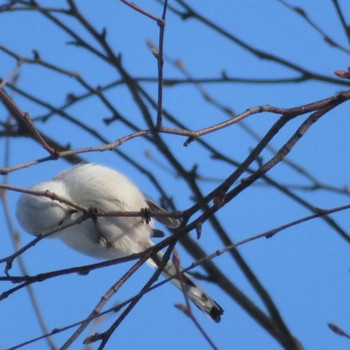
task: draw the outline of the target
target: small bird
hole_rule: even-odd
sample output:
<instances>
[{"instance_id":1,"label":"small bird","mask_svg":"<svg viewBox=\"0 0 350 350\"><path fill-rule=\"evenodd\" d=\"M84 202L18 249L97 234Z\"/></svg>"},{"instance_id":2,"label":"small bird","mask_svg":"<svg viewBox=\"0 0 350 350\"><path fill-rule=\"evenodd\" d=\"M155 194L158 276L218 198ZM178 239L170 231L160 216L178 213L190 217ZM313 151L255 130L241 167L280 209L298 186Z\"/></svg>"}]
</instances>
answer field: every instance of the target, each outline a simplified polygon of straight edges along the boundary
<instances>
[{"instance_id":1,"label":"small bird","mask_svg":"<svg viewBox=\"0 0 350 350\"><path fill-rule=\"evenodd\" d=\"M124 175L108 167L98 164L89 163L80 164L60 173L51 180L34 185L30 190L41 191L48 191L68 201L86 209L96 208L105 211L137 211L148 210L154 213L166 213L166 210L148 198ZM154 227L154 219L145 220L145 217L99 216L60 230L49 236L58 238L73 249L89 256L101 259L113 259L144 251L154 245L151 239L153 232L158 232ZM82 215L79 210L59 200L54 200L49 197L23 193L18 201L16 214L19 221L24 230L38 236L61 227L74 221ZM173 262L169 260L161 273L168 278L172 277L171 282L181 290L183 289L190 300L201 310L218 323L224 310L191 279L188 274L182 273L181 282L177 277L177 270ZM177 228L180 224L180 220L162 215L158 217L158 221L171 228ZM161 252L157 252L146 261L156 269L164 256Z\"/></svg>"}]
</instances>

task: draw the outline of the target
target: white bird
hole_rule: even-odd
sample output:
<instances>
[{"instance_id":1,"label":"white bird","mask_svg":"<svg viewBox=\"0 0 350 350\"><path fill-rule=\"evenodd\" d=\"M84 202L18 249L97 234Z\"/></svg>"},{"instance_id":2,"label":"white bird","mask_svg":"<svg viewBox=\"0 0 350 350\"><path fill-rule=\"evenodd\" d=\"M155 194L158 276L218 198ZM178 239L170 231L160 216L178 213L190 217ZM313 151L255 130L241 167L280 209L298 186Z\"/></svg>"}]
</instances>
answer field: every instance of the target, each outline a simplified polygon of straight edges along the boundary
<instances>
[{"instance_id":1,"label":"white bird","mask_svg":"<svg viewBox=\"0 0 350 350\"><path fill-rule=\"evenodd\" d=\"M148 198L124 175L110 168L101 165L88 163L78 165L55 176L52 180L40 183L32 187L31 190L40 191L49 191L67 200L87 209L96 208L106 211L140 211L146 209L150 209L152 213L160 212L165 213L166 211ZM154 245L151 240L154 224L152 219L148 222L142 217L101 216L94 219L90 219L59 231L49 237L57 237L73 249L87 255L101 259L113 259L141 252ZM21 226L28 232L39 236L76 220L82 213L65 203L42 196L24 193L18 201L16 214ZM215 321L219 322L224 310L190 278L188 274L183 273L182 284L176 276L177 271L173 263L169 260L161 273L167 277L172 277L171 282L181 290L183 285L183 289L190 300L200 309ZM162 216L156 219L171 228L178 227L181 222L177 219ZM156 268L164 255L159 251L147 261L151 266Z\"/></svg>"}]
</instances>

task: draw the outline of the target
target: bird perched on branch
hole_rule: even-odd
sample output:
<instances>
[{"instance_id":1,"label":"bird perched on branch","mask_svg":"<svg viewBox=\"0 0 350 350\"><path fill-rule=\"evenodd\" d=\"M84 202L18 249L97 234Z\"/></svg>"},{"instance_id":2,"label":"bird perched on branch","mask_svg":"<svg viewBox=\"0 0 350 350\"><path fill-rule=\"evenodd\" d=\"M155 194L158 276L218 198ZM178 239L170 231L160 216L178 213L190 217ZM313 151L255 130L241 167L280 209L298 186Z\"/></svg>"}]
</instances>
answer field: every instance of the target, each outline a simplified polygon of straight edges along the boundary
<instances>
[{"instance_id":1,"label":"bird perched on branch","mask_svg":"<svg viewBox=\"0 0 350 350\"><path fill-rule=\"evenodd\" d=\"M163 224L173 229L180 225L180 220L165 215L166 211L148 198L124 175L110 168L101 165L88 163L78 165L60 173L51 180L37 184L29 190L38 192L34 194L25 193L21 195L17 207L17 216L20 223L27 232L40 236L50 231L59 230L48 237L57 237L72 248L84 254L101 259L113 259L141 252L153 246L151 239L154 228L154 220L150 217L146 219L143 215L135 216L95 216L69 227L64 227L78 219L82 214L81 208L89 209L95 208L104 212L136 212L149 211ZM178 272L172 261L168 260L161 273L169 278L174 285L185 292L188 298L200 309L215 321L219 322L224 310L184 272L179 280ZM160 251L152 255L147 261L152 267L157 268L164 256Z\"/></svg>"}]
</instances>

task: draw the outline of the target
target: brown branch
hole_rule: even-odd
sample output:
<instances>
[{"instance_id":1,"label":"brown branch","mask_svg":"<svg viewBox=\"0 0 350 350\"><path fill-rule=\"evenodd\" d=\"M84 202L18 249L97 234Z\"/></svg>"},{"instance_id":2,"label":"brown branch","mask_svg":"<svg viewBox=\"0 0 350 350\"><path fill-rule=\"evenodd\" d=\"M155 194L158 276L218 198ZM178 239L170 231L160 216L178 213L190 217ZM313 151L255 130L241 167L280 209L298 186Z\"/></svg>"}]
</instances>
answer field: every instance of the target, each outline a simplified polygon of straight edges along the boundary
<instances>
[{"instance_id":1,"label":"brown branch","mask_svg":"<svg viewBox=\"0 0 350 350\"><path fill-rule=\"evenodd\" d=\"M159 277L168 260L173 249L176 243L175 239L168 247L159 266L155 272L149 280L144 286L139 294L135 296L127 307L112 325L108 330L96 337L100 340L102 340L99 346L98 350L102 350L105 346L112 335L122 322L135 306L141 299L146 292L151 288L153 284Z\"/></svg>"},{"instance_id":2,"label":"brown branch","mask_svg":"<svg viewBox=\"0 0 350 350\"><path fill-rule=\"evenodd\" d=\"M16 64L16 65L10 73L4 79L0 80L0 91L4 88L7 83L12 79L15 78L16 75L21 66L22 66L23 63L24 62L19 60Z\"/></svg>"},{"instance_id":3,"label":"brown branch","mask_svg":"<svg viewBox=\"0 0 350 350\"><path fill-rule=\"evenodd\" d=\"M278 110L285 114L274 124L259 143L237 169L219 186L205 197L204 200L206 203L215 198L221 198L222 196L231 186L246 170L253 161L255 161L261 152L271 140L284 126L284 125L297 116L308 112L316 110L307 120L302 126L303 129L299 128L292 138L288 141L270 161L270 162L257 172L252 175L236 188L241 188L239 192L250 185L281 161L300 138L306 131L311 124L329 111L350 98L350 91L345 91L332 98L325 99L320 101L302 106L289 109L275 109L274 107L266 106L267 110L274 113L278 113ZM201 204L197 203L184 214L191 215L199 209ZM253 109L253 113L257 113L260 111L259 106L257 109ZM215 211L221 207L217 206Z\"/></svg>"},{"instance_id":4,"label":"brown branch","mask_svg":"<svg viewBox=\"0 0 350 350\"><path fill-rule=\"evenodd\" d=\"M138 6L136 3L130 2L126 0L119 0L136 11L140 13L145 16L150 18L158 23L158 21L161 19L156 16Z\"/></svg>"},{"instance_id":5,"label":"brown branch","mask_svg":"<svg viewBox=\"0 0 350 350\"><path fill-rule=\"evenodd\" d=\"M161 130L162 126L163 114L163 77L164 55L164 38L166 21L166 14L168 1L166 0L164 2L162 17L157 23L159 27L159 45L158 43L159 50L156 55L158 64L158 102L157 115L156 130Z\"/></svg>"},{"instance_id":6,"label":"brown branch","mask_svg":"<svg viewBox=\"0 0 350 350\"><path fill-rule=\"evenodd\" d=\"M51 157L56 159L58 156L58 151L54 149L47 143L33 124L28 113L20 111L20 109L6 93L0 88L0 98L3 103L6 107L11 115L17 120L20 125L25 125L27 129L31 132L44 149L47 150Z\"/></svg>"},{"instance_id":7,"label":"brown branch","mask_svg":"<svg viewBox=\"0 0 350 350\"><path fill-rule=\"evenodd\" d=\"M336 79L312 72L303 67L296 64L292 62L262 50L256 48L250 45L236 36L230 33L212 21L205 17L195 10L184 1L182 0L176 0L176 2L182 6L186 12L176 11L169 7L173 12L184 20L191 19L195 19L207 26L209 28L215 31L221 35L245 50L258 58L269 61L274 62L301 74L306 80L316 80L324 82L333 83L337 83Z\"/></svg>"},{"instance_id":8,"label":"brown branch","mask_svg":"<svg viewBox=\"0 0 350 350\"><path fill-rule=\"evenodd\" d=\"M237 117L236 113L228 106L221 103L208 92L202 84L195 80L188 70L186 68L182 60L176 60L166 57L167 62L169 62L175 67L188 79L193 82L194 86L199 92L202 96L205 101L217 108L229 117L233 119ZM313 187L321 188L325 188L313 175L304 168L303 168L295 162L292 161L287 158L283 158L283 162L299 173L303 175L313 183ZM243 118L239 121L238 125L251 136L256 140L260 141L262 137L256 132L246 123L244 123ZM278 151L274 147L269 144L265 148L274 154ZM335 191L339 191L339 189L334 189Z\"/></svg>"},{"instance_id":9,"label":"brown branch","mask_svg":"<svg viewBox=\"0 0 350 350\"><path fill-rule=\"evenodd\" d=\"M185 300L186 305L179 304L175 305L178 309L182 311L185 315L189 317L199 331L206 340L213 350L218 350L217 346L215 345L213 341L203 328L199 322L193 314L190 302L185 290L185 284L183 279L183 275L181 271L180 265L180 259L176 249L174 249L173 254L173 258L172 260L176 270L176 277L180 282L181 289Z\"/></svg>"},{"instance_id":10,"label":"brown branch","mask_svg":"<svg viewBox=\"0 0 350 350\"><path fill-rule=\"evenodd\" d=\"M337 0L332 0L334 6L336 10L337 16L338 14L339 19L349 43L350 43L350 29L348 24L346 23L345 16L339 4L339 1Z\"/></svg>"},{"instance_id":11,"label":"brown branch","mask_svg":"<svg viewBox=\"0 0 350 350\"><path fill-rule=\"evenodd\" d=\"M350 210L350 204L345 205L329 209L317 208L318 213L307 216L301 218L272 229L256 235L251 236L247 238L231 244L222 248L211 254L209 254L202 258L194 262L188 267L183 269L184 272L187 272L191 270L195 267L202 265L205 261L214 259L216 257L220 256L225 253L229 251L238 247L262 238L271 238L281 232L290 228L315 219L325 217L335 213L347 210Z\"/></svg>"},{"instance_id":12,"label":"brown branch","mask_svg":"<svg viewBox=\"0 0 350 350\"><path fill-rule=\"evenodd\" d=\"M64 350L69 348L70 346L86 328L92 320L93 320L100 314L103 307L109 300L121 287L145 262L154 252L151 250L142 254L142 256L127 272L102 296L100 301L89 315L84 322L81 323L79 327L68 339L63 345L60 350Z\"/></svg>"},{"instance_id":13,"label":"brown branch","mask_svg":"<svg viewBox=\"0 0 350 350\"><path fill-rule=\"evenodd\" d=\"M322 36L324 41L330 45L331 47L335 47L348 54L350 53L350 50L337 42L332 38L319 26L313 21L304 9L300 7L296 7L291 5L284 0L275 0L277 1L292 11L303 19L318 33Z\"/></svg>"},{"instance_id":14,"label":"brown branch","mask_svg":"<svg viewBox=\"0 0 350 350\"><path fill-rule=\"evenodd\" d=\"M20 238L18 232L15 231L12 220L9 205L7 194L7 191L3 189L0 189L0 197L3 208L6 223L9 231L13 246L15 251L18 251L20 246ZM48 333L48 329L41 309L36 295L31 285L27 285L27 291L37 319L40 327L43 333L46 334ZM10 161L10 152L11 140L8 136L5 141L5 155L4 166L7 167ZM24 261L20 255L17 261L22 275L29 275ZM46 337L47 343L51 350L56 350L57 348L51 336ZM6 125L11 126L13 118L11 115L8 116ZM4 175L3 180L3 184L6 185L7 183L8 177ZM14 79L14 84L16 84L18 80L18 74ZM17 70L15 69L13 73Z\"/></svg>"}]
</instances>

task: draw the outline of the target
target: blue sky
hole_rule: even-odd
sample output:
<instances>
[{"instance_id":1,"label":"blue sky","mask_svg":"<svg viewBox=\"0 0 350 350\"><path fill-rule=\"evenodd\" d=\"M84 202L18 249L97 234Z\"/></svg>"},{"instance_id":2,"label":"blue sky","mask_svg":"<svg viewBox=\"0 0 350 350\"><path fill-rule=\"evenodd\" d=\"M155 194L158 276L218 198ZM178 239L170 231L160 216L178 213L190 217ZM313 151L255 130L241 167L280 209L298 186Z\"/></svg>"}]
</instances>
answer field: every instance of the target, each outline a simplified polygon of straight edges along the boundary
<instances>
[{"instance_id":1,"label":"blue sky","mask_svg":"<svg viewBox=\"0 0 350 350\"><path fill-rule=\"evenodd\" d=\"M332 322L350 331L349 284L349 248L345 241L321 220L314 220L290 229L269 240L261 239L241 246L239 251L270 293L290 329L306 349L349 349L349 340L336 335L327 328L327 323ZM349 55L329 46L305 21L275 0L220 1L199 0L191 2L192 6L228 31L254 47L269 52L319 74L334 78L333 72L349 66ZM260 60L194 20L181 21L169 11L165 35L165 54L173 59L182 59L188 71L197 78L218 77L224 70L227 75L242 78L288 78L297 75L289 69L267 61ZM167 284L144 297L113 336L107 349L162 349L210 349L208 344L190 321L173 306L183 302L183 297L172 285ZM66 43L70 38L38 14L22 11L9 14L0 13L0 44L25 57L32 57L32 49L38 50L42 59L79 74L94 87L119 79L116 71L80 48ZM125 68L134 76L157 77L156 61L147 48L146 39L158 43L158 28L153 21L142 16L118 1L107 0L100 2L85 0L76 2L86 17L98 28L107 27L110 44L122 57ZM349 109L347 102L316 122L288 157L315 175L321 182L338 187L349 185ZM52 279L33 286L49 329L58 328L85 318L105 292L132 264L123 264L91 272L88 276L71 275ZM233 241L238 241L310 214L307 210L270 187L255 184L221 210L218 215ZM347 86L310 81L305 83L275 84L209 84L204 87L214 98L239 113L251 107L268 104L288 108L316 101L336 94ZM218 287L203 281L201 285L224 307L225 311L221 324L215 324L195 309L197 318L219 349L281 349L280 345L270 336ZM7 348L42 334L25 289L0 302L0 323L2 331L0 348ZM228 116L204 101L195 88L185 85L164 88L164 107L194 130L227 120ZM173 197L178 210L186 209L193 203L190 191L182 179L167 171L169 164L151 143L139 138L121 145L120 150L156 174L160 182ZM20 70L19 87L57 107L63 106L67 93L81 94L87 92L77 81L35 65L24 65ZM30 274L34 274L97 262L73 251L57 240L47 239L23 255ZM183 147L184 137L164 135L163 139L188 171L197 163L199 173L218 180L225 179L234 169L227 164L209 159L207 152L195 142L188 147ZM132 132L120 123L104 124L100 119L110 117L110 112L95 97L67 108L69 114L97 130L110 142ZM257 142L235 125L202 138L230 157L242 162ZM304 2L289 0L290 5L303 7L315 23L342 45L349 47L331 1ZM101 145L99 141L56 115L47 122L36 124L41 132L75 148ZM113 152L93 152L83 154L84 159L114 167L132 178L147 195L158 201L159 193L146 176ZM70 166L66 161L59 159L11 173L6 181L12 185L28 187L47 179ZM47 156L41 146L27 138L15 138L11 141L10 156L11 166ZM120 86L105 92L120 112L141 127L145 127L138 110L125 87ZM227 253L214 261L259 306L263 306L257 295ZM307 192L295 191L317 207L329 208L347 204L349 197L325 191ZM112 306L136 293L151 276L152 270L143 266L107 305ZM285 184L308 185L304 178L281 164L270 172L271 177ZM262 136L279 116L265 113L253 116L245 122ZM200 243L208 254L223 246L209 224L204 224ZM33 118L43 116L48 110L15 93L15 102ZM290 123L272 142L273 147L280 147L293 133L301 122L303 117ZM33 239L21 230L14 214L18 194L8 192L9 202L14 227L20 231L22 245ZM3 212L1 212L2 231L1 258L12 253L12 247ZM5 78L15 66L15 61L0 51L0 76ZM137 4L157 15L163 10L156 1L144 0ZM345 231L349 231L348 212L332 215ZM181 72L165 62L164 75L170 78L182 78ZM219 182L203 181L198 183L204 193L209 193ZM192 260L182 247L178 245L182 266L189 266ZM68 331L52 337L61 346L72 331ZM143 83L148 93L157 97L156 83ZM99 330L107 329L116 316L112 314L100 324ZM48 347L43 340L24 349L43 349ZM51 0L50 7L66 6L63 0ZM83 35L83 28L68 19L64 19ZM16 264L10 272L16 276L20 271ZM72 349L81 349L82 336ZM5 109L1 106L1 121L6 119ZM261 155L265 161L272 155L266 151ZM0 152L0 162L4 165L4 152ZM152 154L153 160L145 156L146 151ZM0 138L0 147L4 150L4 140ZM344 14L348 5L343 1ZM2 290L13 287L8 283ZM84 36L92 43L94 39Z\"/></svg>"}]
</instances>

